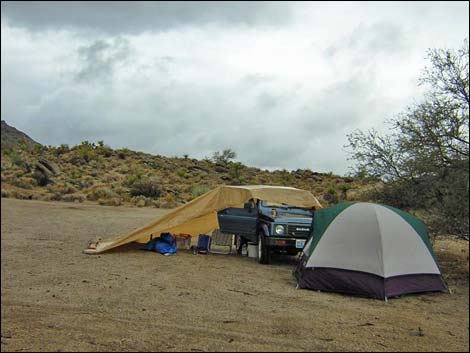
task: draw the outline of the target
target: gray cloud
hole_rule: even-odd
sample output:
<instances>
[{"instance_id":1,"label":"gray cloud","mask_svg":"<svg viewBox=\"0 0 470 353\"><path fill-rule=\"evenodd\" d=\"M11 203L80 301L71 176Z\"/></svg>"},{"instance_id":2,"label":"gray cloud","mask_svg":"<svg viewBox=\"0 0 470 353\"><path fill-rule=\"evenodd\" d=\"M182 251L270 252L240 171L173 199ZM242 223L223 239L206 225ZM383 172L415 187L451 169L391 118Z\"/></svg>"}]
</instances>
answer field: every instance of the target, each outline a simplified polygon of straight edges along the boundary
<instances>
[{"instance_id":1,"label":"gray cloud","mask_svg":"<svg viewBox=\"0 0 470 353\"><path fill-rule=\"evenodd\" d=\"M210 1L154 1L96 1L92 2L84 1L9 1L2 3L2 20L5 18L15 25L22 26L35 31L61 28L71 30L78 29L99 31L113 35L127 33L135 34L145 31L158 31L211 23L222 25L243 25L250 26L261 25L276 26L288 23L290 19L290 8L286 2L269 3L260 1L249 2L231 1L214 2Z\"/></svg>"},{"instance_id":2,"label":"gray cloud","mask_svg":"<svg viewBox=\"0 0 470 353\"><path fill-rule=\"evenodd\" d=\"M324 50L324 54L327 58L331 59L339 55L347 55L346 52L355 52L355 62L359 64L370 59L371 55L375 57L382 55L398 55L402 52L409 49L409 45L403 29L401 25L387 21L381 21L369 24L361 23L355 27L353 31L336 43L330 45Z\"/></svg>"},{"instance_id":3,"label":"gray cloud","mask_svg":"<svg viewBox=\"0 0 470 353\"><path fill-rule=\"evenodd\" d=\"M76 75L76 79L79 81L94 80L110 80L115 66L119 63L125 62L131 54L129 43L125 38L117 37L111 41L97 40L91 44L79 47L77 51L79 57L82 61L82 66L80 70Z\"/></svg>"},{"instance_id":4,"label":"gray cloud","mask_svg":"<svg viewBox=\"0 0 470 353\"><path fill-rule=\"evenodd\" d=\"M317 171L343 173L347 171L347 156L343 149L347 133L357 128L380 127L383 120L395 115L421 96L415 80L425 63L422 59L428 47L461 44L460 33L468 33L468 15L456 5L426 5L428 12L400 5L393 12L356 5L348 9L347 24L337 20L337 11L326 12L323 19L324 5L300 3L176 3L92 3L59 4L10 2L2 5L2 69L1 118L43 143L55 145L102 140L116 148L125 147L156 154L202 158L225 148L233 148L242 163L263 168L311 168Z\"/></svg>"}]
</instances>

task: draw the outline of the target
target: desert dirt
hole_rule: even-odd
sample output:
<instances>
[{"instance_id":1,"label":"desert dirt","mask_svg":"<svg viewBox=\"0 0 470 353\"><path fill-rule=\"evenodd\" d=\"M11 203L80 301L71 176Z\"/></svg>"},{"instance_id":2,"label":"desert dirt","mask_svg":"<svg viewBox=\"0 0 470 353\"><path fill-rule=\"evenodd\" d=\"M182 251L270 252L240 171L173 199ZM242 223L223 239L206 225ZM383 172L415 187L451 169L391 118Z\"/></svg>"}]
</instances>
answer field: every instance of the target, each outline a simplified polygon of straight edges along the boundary
<instances>
[{"instance_id":1,"label":"desert dirt","mask_svg":"<svg viewBox=\"0 0 470 353\"><path fill-rule=\"evenodd\" d=\"M468 242L454 239L436 239L435 249L452 294L440 293L408 296L392 299L387 303L377 300L297 289L292 273L296 258L278 258L269 266L260 265L250 258L233 255L196 255L182 251L170 257L139 250L137 243L100 255L88 255L81 253L89 241L97 237L113 237L134 229L167 211L149 208L110 207L69 203L1 199L1 351L309 351L469 351L469 329Z\"/></svg>"}]
</instances>

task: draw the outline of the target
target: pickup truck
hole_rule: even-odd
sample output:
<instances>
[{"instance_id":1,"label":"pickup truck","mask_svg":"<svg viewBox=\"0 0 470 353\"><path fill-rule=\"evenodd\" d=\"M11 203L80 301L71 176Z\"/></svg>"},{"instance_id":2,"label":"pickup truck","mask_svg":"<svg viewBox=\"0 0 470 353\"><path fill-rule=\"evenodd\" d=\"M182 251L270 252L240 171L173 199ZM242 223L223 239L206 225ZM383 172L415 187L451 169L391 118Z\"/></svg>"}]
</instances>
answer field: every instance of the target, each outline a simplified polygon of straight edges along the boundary
<instances>
[{"instance_id":1,"label":"pickup truck","mask_svg":"<svg viewBox=\"0 0 470 353\"><path fill-rule=\"evenodd\" d=\"M313 214L314 210L295 207L284 204L277 204L259 200L258 202L245 203L244 208L227 208L218 212L218 220L221 233L235 234L243 243L250 242L257 244L258 250L258 262L262 264L269 264L272 251L292 255L296 255L302 250L311 232Z\"/></svg>"}]
</instances>

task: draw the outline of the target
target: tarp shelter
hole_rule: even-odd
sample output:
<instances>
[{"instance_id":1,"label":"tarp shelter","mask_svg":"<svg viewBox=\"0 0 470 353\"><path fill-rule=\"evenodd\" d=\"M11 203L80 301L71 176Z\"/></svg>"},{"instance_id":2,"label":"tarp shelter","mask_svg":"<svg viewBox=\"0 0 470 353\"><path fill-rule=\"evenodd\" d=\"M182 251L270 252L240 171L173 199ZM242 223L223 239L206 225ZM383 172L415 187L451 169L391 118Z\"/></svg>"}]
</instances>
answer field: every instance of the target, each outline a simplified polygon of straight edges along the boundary
<instances>
[{"instance_id":1,"label":"tarp shelter","mask_svg":"<svg viewBox=\"0 0 470 353\"><path fill-rule=\"evenodd\" d=\"M315 212L311 237L304 248L301 260L295 272L300 288L355 294L383 299L404 294L431 291L446 291L446 286L442 279L440 270L424 225L421 221L408 213L392 207L370 203L346 203L320 210Z\"/></svg>"},{"instance_id":2,"label":"tarp shelter","mask_svg":"<svg viewBox=\"0 0 470 353\"><path fill-rule=\"evenodd\" d=\"M153 237L157 237L162 233L169 232L174 234L183 233L195 236L211 232L219 228L217 216L217 212L229 207L241 207L251 199L268 201L275 203L283 203L297 207L318 209L322 207L318 200L308 191L289 187L254 185L246 186L220 186L190 202L185 204L126 235L112 239L98 241L91 243L85 252L89 254L100 253L131 242L146 243Z\"/></svg>"}]
</instances>

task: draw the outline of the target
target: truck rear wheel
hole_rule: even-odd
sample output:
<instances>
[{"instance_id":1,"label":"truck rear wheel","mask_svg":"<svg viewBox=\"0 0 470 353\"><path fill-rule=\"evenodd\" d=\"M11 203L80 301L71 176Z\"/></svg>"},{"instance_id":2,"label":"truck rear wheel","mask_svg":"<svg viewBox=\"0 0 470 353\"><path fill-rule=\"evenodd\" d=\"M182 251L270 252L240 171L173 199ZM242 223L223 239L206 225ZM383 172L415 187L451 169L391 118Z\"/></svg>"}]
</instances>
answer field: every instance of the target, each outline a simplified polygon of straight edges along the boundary
<instances>
[{"instance_id":1,"label":"truck rear wheel","mask_svg":"<svg viewBox=\"0 0 470 353\"><path fill-rule=\"evenodd\" d=\"M262 232L258 234L258 263L263 264L269 264L270 260L270 251L266 243L266 238Z\"/></svg>"}]
</instances>

